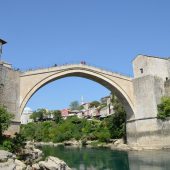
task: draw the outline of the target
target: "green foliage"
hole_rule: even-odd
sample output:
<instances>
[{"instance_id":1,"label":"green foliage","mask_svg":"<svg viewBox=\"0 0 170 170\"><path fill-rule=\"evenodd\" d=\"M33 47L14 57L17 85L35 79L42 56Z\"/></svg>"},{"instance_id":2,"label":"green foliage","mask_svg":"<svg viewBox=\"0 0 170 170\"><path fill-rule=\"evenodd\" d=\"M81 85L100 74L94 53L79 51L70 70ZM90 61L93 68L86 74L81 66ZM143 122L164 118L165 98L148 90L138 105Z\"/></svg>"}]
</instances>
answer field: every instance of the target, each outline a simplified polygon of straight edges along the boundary
<instances>
[{"instance_id":1,"label":"green foliage","mask_svg":"<svg viewBox=\"0 0 170 170\"><path fill-rule=\"evenodd\" d=\"M170 116L170 97L162 97L161 102L157 107L158 109L158 113L157 117L160 119L164 120L168 117Z\"/></svg>"},{"instance_id":2,"label":"green foliage","mask_svg":"<svg viewBox=\"0 0 170 170\"><path fill-rule=\"evenodd\" d=\"M84 108L83 104L82 106L81 104L78 109L79 110L83 110Z\"/></svg>"},{"instance_id":3,"label":"green foliage","mask_svg":"<svg viewBox=\"0 0 170 170\"><path fill-rule=\"evenodd\" d=\"M0 138L2 138L2 134L6 129L7 131L7 127L8 128L10 124L12 119L13 119L14 116L10 113L8 112L6 108L1 106L0 109Z\"/></svg>"},{"instance_id":4,"label":"green foliage","mask_svg":"<svg viewBox=\"0 0 170 170\"><path fill-rule=\"evenodd\" d=\"M23 148L24 148L24 147L26 143L25 144L26 140L25 137L23 135L16 133L14 137L13 139L12 137L12 142L14 146L13 149L13 151L18 152Z\"/></svg>"},{"instance_id":5,"label":"green foliage","mask_svg":"<svg viewBox=\"0 0 170 170\"><path fill-rule=\"evenodd\" d=\"M2 146L2 148L11 152L15 152L16 153L20 152L25 145L25 141L26 141L23 135L19 134L16 133L14 137L12 138L7 137L3 137L2 142L1 148Z\"/></svg>"},{"instance_id":6,"label":"green foliage","mask_svg":"<svg viewBox=\"0 0 170 170\"><path fill-rule=\"evenodd\" d=\"M54 115L54 117L55 121L50 121L31 123L22 126L21 130L21 134L22 134L29 140L42 141L47 142L51 141L56 142L61 142L72 139L80 140L81 139L83 144L86 144L87 139L88 140L97 140L100 142L108 142L110 138L122 138L125 134L125 124L126 114L121 104L117 99L118 98L113 98L112 103L114 107L115 113L109 117L101 121L102 120L95 120L80 119L76 116L69 117L65 120L62 120L60 111L53 111L49 113ZM91 103L92 108L94 106L99 108L100 106L101 108L106 106L106 104L101 105L99 102L95 101ZM79 105L77 101L75 101L70 104L71 109L76 109L80 106Z\"/></svg>"},{"instance_id":7,"label":"green foliage","mask_svg":"<svg viewBox=\"0 0 170 170\"><path fill-rule=\"evenodd\" d=\"M111 135L108 128L105 128L103 129L98 132L97 131L95 135L100 142L108 142L111 136Z\"/></svg>"},{"instance_id":8,"label":"green foliage","mask_svg":"<svg viewBox=\"0 0 170 170\"><path fill-rule=\"evenodd\" d=\"M111 138L118 138L125 137L125 125L126 117L126 113L122 105L114 95L113 94L112 102L114 109L115 113L109 117L105 119L106 126L107 126L110 132L111 136Z\"/></svg>"},{"instance_id":9,"label":"green foliage","mask_svg":"<svg viewBox=\"0 0 170 170\"><path fill-rule=\"evenodd\" d=\"M45 121L47 122L42 122L32 123L34 122L29 123L26 125L22 125L21 128L20 133L28 140L42 141L47 142L51 141L52 137L51 138L52 133L51 135L51 130L55 128L56 126L55 122Z\"/></svg>"},{"instance_id":10,"label":"green foliage","mask_svg":"<svg viewBox=\"0 0 170 170\"><path fill-rule=\"evenodd\" d=\"M35 110L30 116L30 119L33 119L34 123L37 119L37 114Z\"/></svg>"},{"instance_id":11,"label":"green foliage","mask_svg":"<svg viewBox=\"0 0 170 170\"><path fill-rule=\"evenodd\" d=\"M74 101L70 103L70 109L73 110L79 110L80 106L78 101Z\"/></svg>"},{"instance_id":12,"label":"green foliage","mask_svg":"<svg viewBox=\"0 0 170 170\"><path fill-rule=\"evenodd\" d=\"M51 114L55 117L53 118L56 123L59 123L62 119L61 115L61 111L59 110L54 110L54 112L53 110Z\"/></svg>"},{"instance_id":13,"label":"green foliage","mask_svg":"<svg viewBox=\"0 0 170 170\"><path fill-rule=\"evenodd\" d=\"M94 107L97 108L100 104L100 102L98 101L94 101L90 103L90 108Z\"/></svg>"},{"instance_id":14,"label":"green foliage","mask_svg":"<svg viewBox=\"0 0 170 170\"><path fill-rule=\"evenodd\" d=\"M34 120L34 122L39 121L41 121L46 120L51 113L52 112L50 112L45 109L41 108L42 109L38 109L31 114L30 117L30 118Z\"/></svg>"},{"instance_id":15,"label":"green foliage","mask_svg":"<svg viewBox=\"0 0 170 170\"><path fill-rule=\"evenodd\" d=\"M4 149L9 151L13 151L14 145L12 141L10 140L4 140L2 145Z\"/></svg>"},{"instance_id":16,"label":"green foliage","mask_svg":"<svg viewBox=\"0 0 170 170\"><path fill-rule=\"evenodd\" d=\"M105 103L103 103L99 105L98 109L99 111L103 108L107 106L107 104Z\"/></svg>"},{"instance_id":17,"label":"green foliage","mask_svg":"<svg viewBox=\"0 0 170 170\"><path fill-rule=\"evenodd\" d=\"M59 123L60 124L50 121L34 123L30 123L26 125L23 125L21 129L21 134L22 134L29 140L42 141L47 142L51 141L56 142L61 142L72 139L80 140L80 139L84 141L85 142L82 143L86 143L85 141L90 140L98 140L101 142L108 142L111 137L118 138L123 136L120 135L125 134L121 131L121 127L116 127L117 124L115 125L116 129L114 130L112 125L109 125L115 122L117 122L112 118L108 118L102 121L96 120L91 120L91 121L84 119L80 119L75 116L66 119Z\"/></svg>"}]
</instances>

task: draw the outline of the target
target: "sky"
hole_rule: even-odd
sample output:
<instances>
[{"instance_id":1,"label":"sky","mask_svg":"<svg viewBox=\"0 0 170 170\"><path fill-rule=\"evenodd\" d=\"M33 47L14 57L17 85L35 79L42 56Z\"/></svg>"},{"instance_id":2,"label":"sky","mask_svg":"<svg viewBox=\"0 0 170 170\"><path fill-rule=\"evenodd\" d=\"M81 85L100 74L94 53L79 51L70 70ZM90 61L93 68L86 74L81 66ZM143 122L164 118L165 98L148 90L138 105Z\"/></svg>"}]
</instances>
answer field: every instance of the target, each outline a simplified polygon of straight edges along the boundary
<instances>
[{"instance_id":1,"label":"sky","mask_svg":"<svg viewBox=\"0 0 170 170\"><path fill-rule=\"evenodd\" d=\"M0 37L8 42L3 48L3 54L2 59L12 64L14 68L19 68L23 71L33 68L48 67L57 64L81 63L82 60L91 65L108 70L121 73L133 77L132 60L139 54L163 57L169 57L170 53L170 0L144 0L140 1L134 0L64 0L24 0L17 0L13 1L9 0L0 0ZM35 93L29 101L27 105L33 109L41 108L56 109L67 108L71 101L78 100L83 96L85 102L94 100L98 100L102 97L110 93L106 88L92 81L81 78L73 78L69 77L58 80L48 84Z\"/></svg>"}]
</instances>

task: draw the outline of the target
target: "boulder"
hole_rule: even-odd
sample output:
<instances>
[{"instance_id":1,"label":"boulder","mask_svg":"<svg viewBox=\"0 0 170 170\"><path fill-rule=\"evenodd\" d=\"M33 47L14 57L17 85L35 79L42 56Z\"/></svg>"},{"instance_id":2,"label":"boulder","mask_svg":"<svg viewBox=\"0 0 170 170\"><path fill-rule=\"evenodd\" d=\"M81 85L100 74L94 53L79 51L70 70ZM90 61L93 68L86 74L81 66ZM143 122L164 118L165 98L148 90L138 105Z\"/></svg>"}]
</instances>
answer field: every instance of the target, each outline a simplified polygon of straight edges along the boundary
<instances>
[{"instance_id":1,"label":"boulder","mask_svg":"<svg viewBox=\"0 0 170 170\"><path fill-rule=\"evenodd\" d=\"M35 148L33 144L34 143L28 142L27 141L27 145L26 145L24 150L23 151L24 154L26 158L25 162L28 163L26 164L33 163L39 161L42 157L43 156L43 152L40 150Z\"/></svg>"},{"instance_id":2,"label":"boulder","mask_svg":"<svg viewBox=\"0 0 170 170\"><path fill-rule=\"evenodd\" d=\"M66 163L58 158L50 156L45 160L47 161L41 161L38 163L40 168L41 170L41 168L45 170L70 170L72 169L68 167Z\"/></svg>"},{"instance_id":3,"label":"boulder","mask_svg":"<svg viewBox=\"0 0 170 170\"><path fill-rule=\"evenodd\" d=\"M14 159L17 157L15 155L7 151L1 150L0 151L0 170L12 170L16 169L16 164L14 163Z\"/></svg>"},{"instance_id":4,"label":"boulder","mask_svg":"<svg viewBox=\"0 0 170 170\"><path fill-rule=\"evenodd\" d=\"M64 144L66 146L80 146L81 145L81 141L73 140L68 140L70 141L65 141Z\"/></svg>"},{"instance_id":5,"label":"boulder","mask_svg":"<svg viewBox=\"0 0 170 170\"><path fill-rule=\"evenodd\" d=\"M32 165L32 169L37 170L41 169L40 168L39 164L37 163Z\"/></svg>"},{"instance_id":6,"label":"boulder","mask_svg":"<svg viewBox=\"0 0 170 170\"><path fill-rule=\"evenodd\" d=\"M123 139L117 139L116 141L115 139L114 145L119 145L124 144L124 143Z\"/></svg>"},{"instance_id":7,"label":"boulder","mask_svg":"<svg viewBox=\"0 0 170 170\"><path fill-rule=\"evenodd\" d=\"M0 170L16 170L16 164L15 164L13 159L9 159L5 162L1 162L0 165Z\"/></svg>"},{"instance_id":8,"label":"boulder","mask_svg":"<svg viewBox=\"0 0 170 170\"><path fill-rule=\"evenodd\" d=\"M13 154L9 152L4 150L0 150L0 164L1 162L5 162L10 158L14 158L17 157Z\"/></svg>"},{"instance_id":9,"label":"boulder","mask_svg":"<svg viewBox=\"0 0 170 170\"><path fill-rule=\"evenodd\" d=\"M33 169L29 164L26 169L27 170L33 170Z\"/></svg>"},{"instance_id":10,"label":"boulder","mask_svg":"<svg viewBox=\"0 0 170 170\"><path fill-rule=\"evenodd\" d=\"M16 159L15 158L16 170L25 170L26 169L26 165L21 161Z\"/></svg>"}]
</instances>

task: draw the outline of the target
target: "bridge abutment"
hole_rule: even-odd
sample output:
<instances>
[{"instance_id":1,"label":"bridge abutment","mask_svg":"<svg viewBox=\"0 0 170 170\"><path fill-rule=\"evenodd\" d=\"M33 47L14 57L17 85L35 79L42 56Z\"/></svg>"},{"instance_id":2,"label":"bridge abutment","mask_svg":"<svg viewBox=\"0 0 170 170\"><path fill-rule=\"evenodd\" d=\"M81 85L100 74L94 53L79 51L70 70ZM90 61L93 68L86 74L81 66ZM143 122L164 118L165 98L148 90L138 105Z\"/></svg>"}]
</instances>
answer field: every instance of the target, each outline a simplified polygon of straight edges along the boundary
<instances>
[{"instance_id":1,"label":"bridge abutment","mask_svg":"<svg viewBox=\"0 0 170 170\"><path fill-rule=\"evenodd\" d=\"M0 62L0 105L7 107L7 110L14 115L14 118L10 127L8 130L8 134L12 135L16 132L19 132L20 122L19 106L20 88L20 72L12 69L10 64L4 62Z\"/></svg>"},{"instance_id":2,"label":"bridge abutment","mask_svg":"<svg viewBox=\"0 0 170 170\"><path fill-rule=\"evenodd\" d=\"M159 58L144 56L139 56L133 61L135 79L134 77L133 81L134 97L135 115L135 119L128 122L128 124L133 122L136 126L136 139L138 146L149 147L159 147L170 146L170 138L168 134L170 131L170 121L164 121L157 119L158 110L157 106L161 101L161 97L168 95L168 87L170 86L165 87L166 82L169 78L169 60ZM130 134L134 136L133 132Z\"/></svg>"}]
</instances>

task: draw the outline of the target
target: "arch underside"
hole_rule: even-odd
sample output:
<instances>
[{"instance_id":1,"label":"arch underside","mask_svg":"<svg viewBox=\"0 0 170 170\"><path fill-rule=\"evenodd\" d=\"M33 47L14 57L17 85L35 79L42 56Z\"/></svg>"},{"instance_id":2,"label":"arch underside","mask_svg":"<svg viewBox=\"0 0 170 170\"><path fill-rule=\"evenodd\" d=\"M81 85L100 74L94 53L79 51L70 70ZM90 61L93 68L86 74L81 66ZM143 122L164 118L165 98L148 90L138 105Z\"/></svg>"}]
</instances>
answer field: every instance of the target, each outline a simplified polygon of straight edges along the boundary
<instances>
[{"instance_id":1,"label":"arch underside","mask_svg":"<svg viewBox=\"0 0 170 170\"><path fill-rule=\"evenodd\" d=\"M108 89L113 93L116 95L123 105L127 113L127 120L128 120L135 116L134 115L133 108L133 104L130 98L126 92L115 82L107 77L104 76L99 74L98 72L97 76L93 73L88 71L76 70L72 70L72 71L65 73L64 71L59 73L55 73L51 75L44 77L44 79L42 79L30 89L25 96L22 101L20 107L20 114L22 113L24 108L29 100L34 94L34 93L47 84L56 80L67 77L80 77L88 79L96 82L102 85ZM29 77L31 81L31 76L29 76Z\"/></svg>"}]
</instances>

